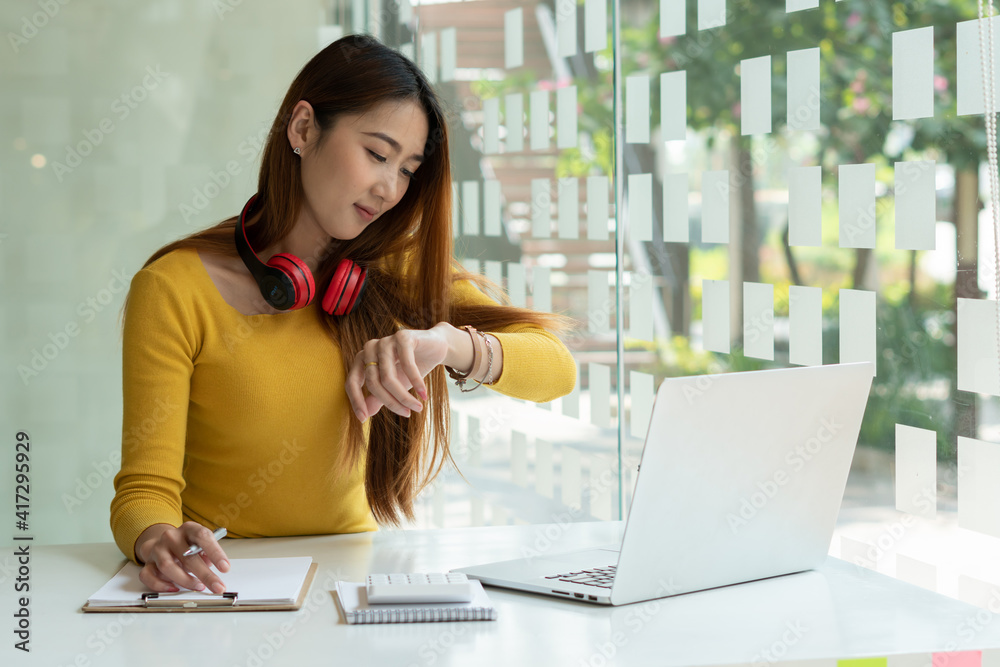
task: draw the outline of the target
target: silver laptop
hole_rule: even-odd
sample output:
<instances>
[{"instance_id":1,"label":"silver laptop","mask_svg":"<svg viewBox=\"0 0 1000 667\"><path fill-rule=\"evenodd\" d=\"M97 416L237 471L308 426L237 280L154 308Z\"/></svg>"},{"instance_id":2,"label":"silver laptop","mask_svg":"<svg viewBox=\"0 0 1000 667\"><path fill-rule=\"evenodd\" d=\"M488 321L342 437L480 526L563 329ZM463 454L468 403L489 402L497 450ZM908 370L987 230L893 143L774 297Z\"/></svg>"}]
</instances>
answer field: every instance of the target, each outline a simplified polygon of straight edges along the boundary
<instances>
[{"instance_id":1,"label":"silver laptop","mask_svg":"<svg viewBox=\"0 0 1000 667\"><path fill-rule=\"evenodd\" d=\"M621 605L814 569L826 558L846 484L874 372L872 362L855 363L664 379L656 396L621 544L601 548L538 556L456 569L486 584L600 604Z\"/></svg>"}]
</instances>

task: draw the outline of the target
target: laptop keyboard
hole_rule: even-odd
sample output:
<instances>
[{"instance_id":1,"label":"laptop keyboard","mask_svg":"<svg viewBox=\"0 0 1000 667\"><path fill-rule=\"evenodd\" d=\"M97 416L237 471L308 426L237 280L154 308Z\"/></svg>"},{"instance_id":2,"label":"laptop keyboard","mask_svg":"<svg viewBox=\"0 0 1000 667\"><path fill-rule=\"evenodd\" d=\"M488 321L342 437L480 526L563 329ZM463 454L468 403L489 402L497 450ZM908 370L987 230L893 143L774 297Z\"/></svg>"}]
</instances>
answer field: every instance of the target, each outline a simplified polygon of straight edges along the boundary
<instances>
[{"instance_id":1,"label":"laptop keyboard","mask_svg":"<svg viewBox=\"0 0 1000 667\"><path fill-rule=\"evenodd\" d=\"M611 588L615 576L616 564L611 566L595 568L581 571L554 575L545 577L547 579L555 579L561 581L577 584L588 585L605 588Z\"/></svg>"}]
</instances>

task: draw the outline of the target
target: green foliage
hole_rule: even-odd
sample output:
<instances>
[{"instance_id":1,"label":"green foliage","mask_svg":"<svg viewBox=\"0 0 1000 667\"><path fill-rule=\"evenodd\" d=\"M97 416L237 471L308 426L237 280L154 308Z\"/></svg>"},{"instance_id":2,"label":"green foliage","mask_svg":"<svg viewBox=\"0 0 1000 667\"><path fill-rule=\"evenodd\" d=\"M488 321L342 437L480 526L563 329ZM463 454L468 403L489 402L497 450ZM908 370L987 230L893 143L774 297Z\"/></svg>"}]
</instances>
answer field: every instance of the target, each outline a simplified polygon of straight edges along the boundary
<instances>
[{"instance_id":1,"label":"green foliage","mask_svg":"<svg viewBox=\"0 0 1000 667\"><path fill-rule=\"evenodd\" d=\"M566 149L560 153L556 169L556 178L575 177L583 177L594 173L605 174L610 174L614 172L614 156L612 132L610 128L596 129L592 139L594 147L593 152L585 153L580 148Z\"/></svg>"},{"instance_id":2,"label":"green foliage","mask_svg":"<svg viewBox=\"0 0 1000 667\"><path fill-rule=\"evenodd\" d=\"M822 3L815 9L786 14L785 0L738 0L730 3L730 16L724 26L708 30L697 29L697 0L687 0L688 27L684 36L658 38L658 21L622 29L621 52L623 77L640 72L655 78L662 72L687 71L688 126L697 131L726 129L739 135L740 60L771 55L773 135L783 132L787 118L798 110L787 109L787 52L820 47L821 72L819 154L828 176L836 173L836 165L884 160L890 163L910 152L933 152L960 169L976 165L985 153L985 138L979 117L957 115L954 73L957 66L956 23L977 17L977 3L972 0L918 0L904 4L863 0ZM892 33L922 26L934 26L936 106L934 118L905 121L892 121ZM889 150L886 141L891 128L903 125L912 130L912 139ZM658 86L652 86L653 125L657 124L660 106Z\"/></svg>"},{"instance_id":3,"label":"green foliage","mask_svg":"<svg viewBox=\"0 0 1000 667\"><path fill-rule=\"evenodd\" d=\"M687 337L675 336L667 341L659 341L659 346L666 348L661 350L661 361L651 367L643 368L643 371L662 377L694 376L698 375L757 370L769 367L775 367L775 363L745 356L741 347L736 347L728 354L693 350Z\"/></svg>"}]
</instances>

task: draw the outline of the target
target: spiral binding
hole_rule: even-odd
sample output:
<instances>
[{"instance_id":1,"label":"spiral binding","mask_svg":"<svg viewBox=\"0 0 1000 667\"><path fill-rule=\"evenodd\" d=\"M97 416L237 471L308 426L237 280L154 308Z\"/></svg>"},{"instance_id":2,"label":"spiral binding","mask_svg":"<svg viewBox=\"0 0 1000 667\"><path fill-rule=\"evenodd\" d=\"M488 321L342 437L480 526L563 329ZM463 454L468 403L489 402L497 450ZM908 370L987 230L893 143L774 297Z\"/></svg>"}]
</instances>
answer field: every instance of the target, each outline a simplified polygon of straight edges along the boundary
<instances>
[{"instance_id":1,"label":"spiral binding","mask_svg":"<svg viewBox=\"0 0 1000 667\"><path fill-rule=\"evenodd\" d=\"M356 610L348 613L349 623L360 624L400 623L423 622L480 621L496 620L496 608L475 607L471 608L441 607L428 607L424 608L399 608Z\"/></svg>"}]
</instances>

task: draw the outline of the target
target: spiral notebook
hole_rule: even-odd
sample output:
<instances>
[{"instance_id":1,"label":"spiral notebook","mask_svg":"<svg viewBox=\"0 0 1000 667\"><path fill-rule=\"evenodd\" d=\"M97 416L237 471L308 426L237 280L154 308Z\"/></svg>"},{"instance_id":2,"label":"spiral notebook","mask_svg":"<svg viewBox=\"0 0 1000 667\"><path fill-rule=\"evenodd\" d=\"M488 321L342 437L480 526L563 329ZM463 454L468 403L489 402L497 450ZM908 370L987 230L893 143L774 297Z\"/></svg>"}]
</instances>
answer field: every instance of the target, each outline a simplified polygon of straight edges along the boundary
<instances>
[{"instance_id":1,"label":"spiral notebook","mask_svg":"<svg viewBox=\"0 0 1000 667\"><path fill-rule=\"evenodd\" d=\"M462 621L487 621L496 620L496 611L479 581L471 581L474 587L474 597L469 603L424 603L402 604L368 604L366 596L366 588L364 583L338 581L336 585L336 597L347 624L367 624Z\"/></svg>"}]
</instances>

